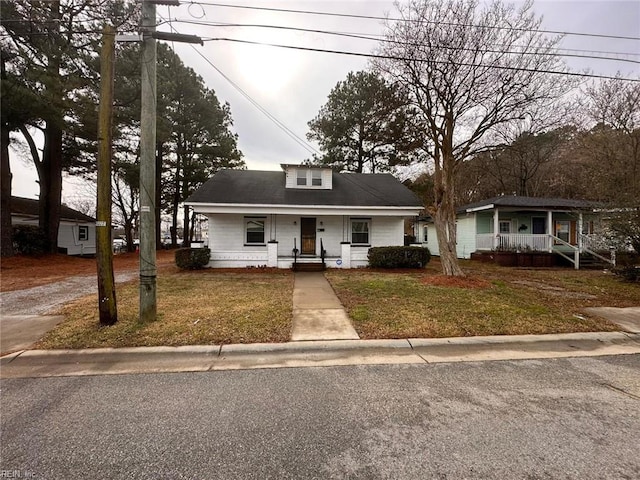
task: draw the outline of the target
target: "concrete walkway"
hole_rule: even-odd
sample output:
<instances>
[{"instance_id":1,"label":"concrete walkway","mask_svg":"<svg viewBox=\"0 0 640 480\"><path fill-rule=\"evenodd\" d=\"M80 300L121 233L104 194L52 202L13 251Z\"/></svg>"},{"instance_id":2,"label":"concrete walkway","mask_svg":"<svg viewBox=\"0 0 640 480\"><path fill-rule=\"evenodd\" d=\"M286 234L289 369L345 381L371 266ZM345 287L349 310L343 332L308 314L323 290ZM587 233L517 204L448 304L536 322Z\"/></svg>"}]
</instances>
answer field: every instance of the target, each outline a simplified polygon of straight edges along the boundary
<instances>
[{"instance_id":1,"label":"concrete walkway","mask_svg":"<svg viewBox=\"0 0 640 480\"><path fill-rule=\"evenodd\" d=\"M329 340L354 340L359 338L348 317L346 312L323 273L319 272L298 272L294 276L292 341Z\"/></svg>"},{"instance_id":2,"label":"concrete walkway","mask_svg":"<svg viewBox=\"0 0 640 480\"><path fill-rule=\"evenodd\" d=\"M600 316L620 326L625 331L635 333L640 333L640 307L628 307L624 308L608 307L591 307L583 309L588 313Z\"/></svg>"}]
</instances>

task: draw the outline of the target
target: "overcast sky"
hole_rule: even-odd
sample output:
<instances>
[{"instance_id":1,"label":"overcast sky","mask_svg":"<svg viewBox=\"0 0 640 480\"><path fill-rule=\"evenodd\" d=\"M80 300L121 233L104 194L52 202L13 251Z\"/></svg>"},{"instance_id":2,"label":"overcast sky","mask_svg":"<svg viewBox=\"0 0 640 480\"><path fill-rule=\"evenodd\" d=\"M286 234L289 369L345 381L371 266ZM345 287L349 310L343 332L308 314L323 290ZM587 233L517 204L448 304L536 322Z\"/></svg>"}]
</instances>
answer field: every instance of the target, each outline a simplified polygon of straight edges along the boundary
<instances>
[{"instance_id":1,"label":"overcast sky","mask_svg":"<svg viewBox=\"0 0 640 480\"><path fill-rule=\"evenodd\" d=\"M220 101L229 103L240 148L249 169L274 171L282 163L298 163L310 157L317 145L306 141L307 123L316 116L332 88L350 72L367 68L367 58L208 40L202 47L175 43L174 48L184 62L202 76L207 86L215 91ZM369 53L375 48L376 42L323 34L261 28L212 26L180 22L215 22L270 25L362 34L376 36L385 31L382 22L378 20L242 9L193 4L173 7L158 6L158 21L171 18L174 31L198 35L204 38L221 37L314 48ZM534 5L535 12L544 17L543 28L549 30L640 37L640 2L636 0L616 1L588 1L537 0ZM386 15L396 16L393 2L364 0L321 1L247 1L219 0L219 3L382 17ZM562 48L637 54L634 60L640 60L640 41L632 41L568 35L562 42ZM567 63L576 71L588 68L595 74L612 75L619 71L626 77L640 77L640 65L631 63L567 58ZM38 196L35 170L28 162L12 153L13 194L33 198ZM308 145L304 146L291 138L248 100L210 64L217 68L256 102ZM75 181L64 180L63 200L72 205L80 199L92 196L90 190L74 186ZM171 27L165 23L158 30L170 31ZM215 0L202 0L210 5Z\"/></svg>"}]
</instances>

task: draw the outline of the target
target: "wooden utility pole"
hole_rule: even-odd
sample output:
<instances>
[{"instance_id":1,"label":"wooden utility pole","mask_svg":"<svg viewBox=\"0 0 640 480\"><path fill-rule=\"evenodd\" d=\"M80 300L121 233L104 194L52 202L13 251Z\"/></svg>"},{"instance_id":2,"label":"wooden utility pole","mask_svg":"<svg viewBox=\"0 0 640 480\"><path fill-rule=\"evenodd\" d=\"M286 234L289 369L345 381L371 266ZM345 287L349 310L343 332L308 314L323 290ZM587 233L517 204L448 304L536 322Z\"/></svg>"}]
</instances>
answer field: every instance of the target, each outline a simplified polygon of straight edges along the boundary
<instances>
[{"instance_id":1,"label":"wooden utility pole","mask_svg":"<svg viewBox=\"0 0 640 480\"><path fill-rule=\"evenodd\" d=\"M153 35L156 29L156 7L154 2L147 0L143 0L142 5L141 31L142 37L141 74L141 141L140 164L140 288L140 308L139 317L142 322L154 321L157 315L156 292L156 282L157 270L156 266L155 205L156 177L155 173L156 123L156 42Z\"/></svg>"},{"instance_id":2,"label":"wooden utility pole","mask_svg":"<svg viewBox=\"0 0 640 480\"><path fill-rule=\"evenodd\" d=\"M101 55L100 53L101 70L98 136L99 144L97 178L97 211L96 234L99 314L100 324L105 325L114 325L117 321L117 314L111 231L111 168L113 101L115 49L115 31L112 26L106 25L103 30Z\"/></svg>"}]
</instances>

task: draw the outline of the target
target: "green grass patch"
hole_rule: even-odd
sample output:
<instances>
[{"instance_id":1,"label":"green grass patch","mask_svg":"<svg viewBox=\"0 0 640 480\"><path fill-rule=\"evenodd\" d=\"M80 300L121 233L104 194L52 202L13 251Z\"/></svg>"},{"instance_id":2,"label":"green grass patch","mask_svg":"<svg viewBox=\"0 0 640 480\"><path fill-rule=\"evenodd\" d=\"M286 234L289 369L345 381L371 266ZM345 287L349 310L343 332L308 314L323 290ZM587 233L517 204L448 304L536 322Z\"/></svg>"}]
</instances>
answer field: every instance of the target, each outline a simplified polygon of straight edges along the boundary
<instances>
[{"instance_id":1,"label":"green grass patch","mask_svg":"<svg viewBox=\"0 0 640 480\"><path fill-rule=\"evenodd\" d=\"M599 272L576 272L567 269L533 270L499 268L476 263L462 262L471 275L463 280L450 279L437 274L431 269L425 273L415 272L405 273L362 270L356 271L329 271L327 277L347 310L361 338L395 338L562 333L594 331L615 331L617 327L599 318L589 317L581 311L583 307L599 305L627 306L640 304L640 291L627 287L610 274Z\"/></svg>"}]
</instances>

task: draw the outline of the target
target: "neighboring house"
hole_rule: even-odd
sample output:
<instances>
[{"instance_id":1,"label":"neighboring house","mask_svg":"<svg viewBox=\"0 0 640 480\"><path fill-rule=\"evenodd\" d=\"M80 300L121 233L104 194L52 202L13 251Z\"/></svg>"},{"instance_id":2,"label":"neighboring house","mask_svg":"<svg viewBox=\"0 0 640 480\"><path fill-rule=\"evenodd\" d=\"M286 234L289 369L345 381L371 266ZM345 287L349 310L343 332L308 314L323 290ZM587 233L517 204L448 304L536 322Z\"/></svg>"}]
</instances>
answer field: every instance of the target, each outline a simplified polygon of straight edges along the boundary
<instances>
[{"instance_id":1,"label":"neighboring house","mask_svg":"<svg viewBox=\"0 0 640 480\"><path fill-rule=\"evenodd\" d=\"M579 268L581 256L588 255L609 262L609 258L602 257L601 252L609 248L601 241L601 217L599 207L592 202L579 200L514 196L500 196L464 206L457 210L456 230L457 234L457 258L470 258L472 253L496 251L537 252L557 253ZM428 216L419 220L416 225L416 241L429 248L433 254L438 254L438 241L434 224Z\"/></svg>"},{"instance_id":2,"label":"neighboring house","mask_svg":"<svg viewBox=\"0 0 640 480\"><path fill-rule=\"evenodd\" d=\"M61 208L60 223L58 234L58 249L69 255L96 255L96 220L93 218L66 206L62 204ZM39 209L39 201L36 199L31 199L19 197L11 197L12 225L16 226L23 225L38 225Z\"/></svg>"},{"instance_id":3,"label":"neighboring house","mask_svg":"<svg viewBox=\"0 0 640 480\"><path fill-rule=\"evenodd\" d=\"M211 251L210 267L232 267L263 266L289 268L300 263L326 263L328 267L345 268L366 266L368 249L377 246L401 246L404 242L404 219L416 217L422 208L420 200L406 187L389 174L336 173L327 168L282 164L282 171L259 171L223 170L217 173L184 202L196 212L208 216L208 246Z\"/></svg>"}]
</instances>

